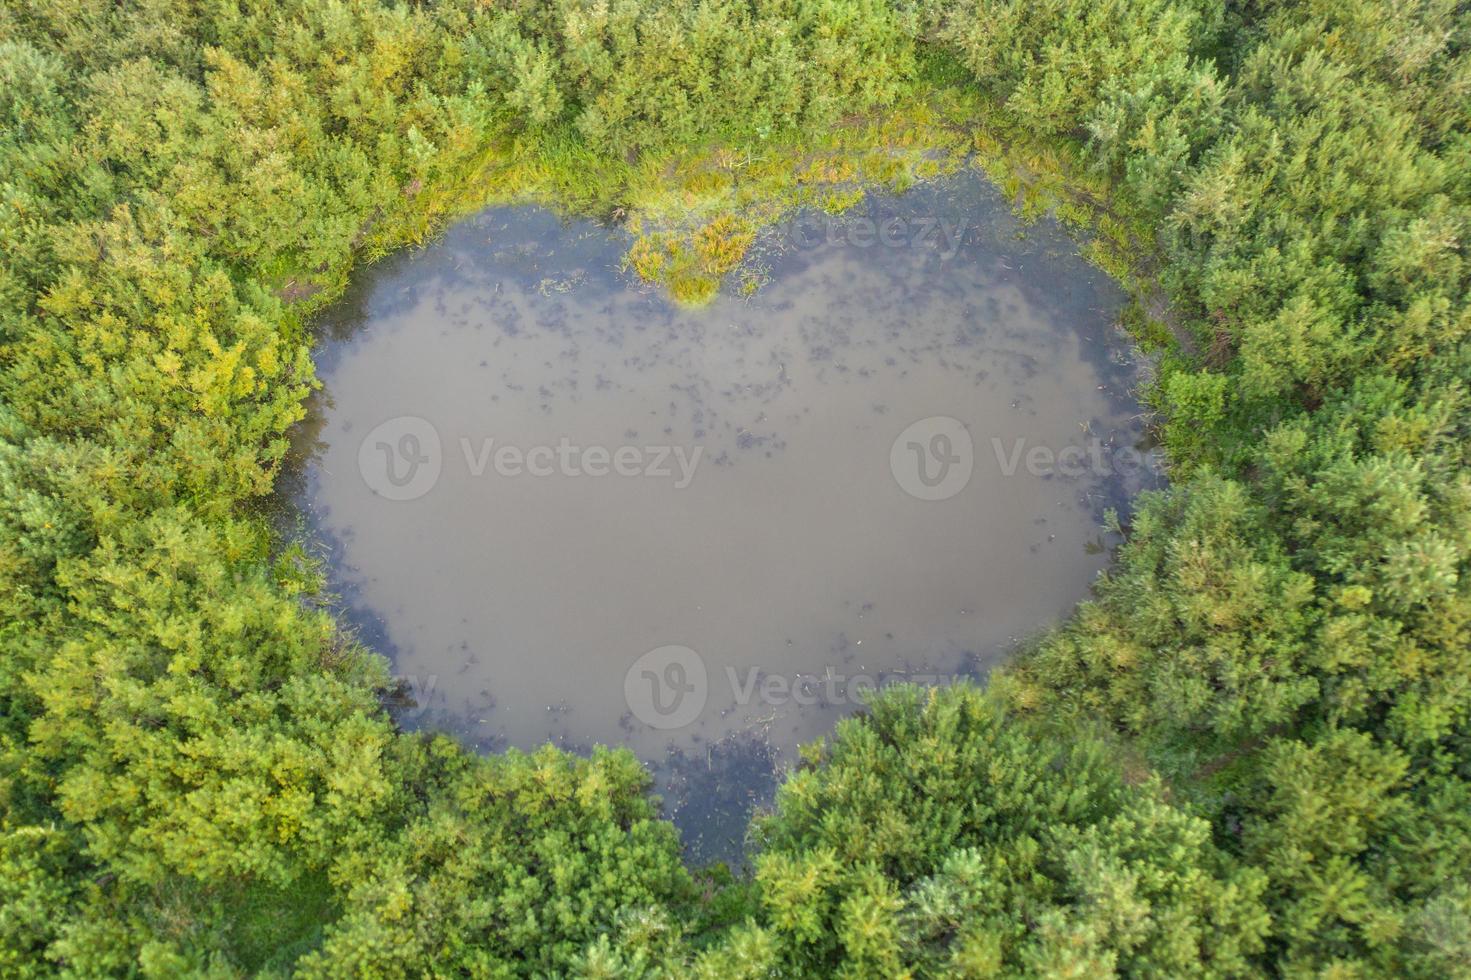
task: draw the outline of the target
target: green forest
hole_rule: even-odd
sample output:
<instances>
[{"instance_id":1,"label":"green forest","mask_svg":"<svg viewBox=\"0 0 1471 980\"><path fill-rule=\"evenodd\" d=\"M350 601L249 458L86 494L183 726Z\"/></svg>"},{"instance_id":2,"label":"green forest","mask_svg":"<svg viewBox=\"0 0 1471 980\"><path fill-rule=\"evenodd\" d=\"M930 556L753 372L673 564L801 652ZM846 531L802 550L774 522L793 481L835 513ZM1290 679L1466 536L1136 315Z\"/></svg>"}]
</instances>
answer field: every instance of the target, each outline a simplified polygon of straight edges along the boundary
<instances>
[{"instance_id":1,"label":"green forest","mask_svg":"<svg viewBox=\"0 0 1471 980\"><path fill-rule=\"evenodd\" d=\"M0 21L0 976L1197 977L1471 977L1471 10L1458 0L973 0L126 0L7 0ZM1026 214L1056 213L1132 296L1128 326L1160 363L1148 396L1170 464L1170 486L1140 499L1111 570L1066 625L1035 640L985 687L896 688L811 748L751 828L753 872L687 867L640 764L626 749L478 756L447 737L400 732L382 707L390 669L329 614L316 561L272 530L266 505L313 379L312 321L363 263L431 238L448 220L492 201L528 201L620 222L638 236L629 265L688 302L742 286L742 256L754 233L785 208L830 207L955 166L981 166Z\"/></svg>"}]
</instances>

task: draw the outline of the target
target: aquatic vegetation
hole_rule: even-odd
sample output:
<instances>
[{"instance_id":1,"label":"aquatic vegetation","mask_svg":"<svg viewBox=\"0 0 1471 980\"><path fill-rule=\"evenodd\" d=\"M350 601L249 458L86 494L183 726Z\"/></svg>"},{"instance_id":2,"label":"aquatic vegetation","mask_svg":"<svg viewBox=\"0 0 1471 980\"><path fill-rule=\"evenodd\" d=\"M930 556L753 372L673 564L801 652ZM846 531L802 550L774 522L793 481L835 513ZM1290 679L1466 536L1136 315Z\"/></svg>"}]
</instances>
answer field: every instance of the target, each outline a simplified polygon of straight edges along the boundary
<instances>
[{"instance_id":1,"label":"aquatic vegetation","mask_svg":"<svg viewBox=\"0 0 1471 980\"><path fill-rule=\"evenodd\" d=\"M1439 977L1466 974L1471 868L1471 457L1471 263L1471 36L1464 4L1123 2L839 3L332 2L77 4L23 0L0 10L0 731L0 968L6 975L495 974L767 975L769 971L1367 975ZM627 753L478 757L447 741L400 734L380 709L384 667L309 601L316 572L278 554L260 514L313 378L307 324L360 263L435 234L447 218L493 200L531 200L616 219L653 240L631 260L696 302L738 271L741 237L799 205L920 179L969 160L1031 214L1064 204L1096 258L1136 296L1131 323L1163 352L1154 393L1174 485L1144 500L1097 598L979 693L960 689L928 703L902 693L844 728L781 793L756 879L700 891L646 797L647 777ZM875 844L866 863L840 848L860 830Z\"/></svg>"},{"instance_id":2,"label":"aquatic vegetation","mask_svg":"<svg viewBox=\"0 0 1471 980\"><path fill-rule=\"evenodd\" d=\"M644 281L662 284L677 301L691 305L698 305L711 299L719 290L726 275L738 267L755 238L755 229L745 220L730 213L723 213L697 228L688 238L671 232L661 232L640 236L631 247L625 263Z\"/></svg>"}]
</instances>

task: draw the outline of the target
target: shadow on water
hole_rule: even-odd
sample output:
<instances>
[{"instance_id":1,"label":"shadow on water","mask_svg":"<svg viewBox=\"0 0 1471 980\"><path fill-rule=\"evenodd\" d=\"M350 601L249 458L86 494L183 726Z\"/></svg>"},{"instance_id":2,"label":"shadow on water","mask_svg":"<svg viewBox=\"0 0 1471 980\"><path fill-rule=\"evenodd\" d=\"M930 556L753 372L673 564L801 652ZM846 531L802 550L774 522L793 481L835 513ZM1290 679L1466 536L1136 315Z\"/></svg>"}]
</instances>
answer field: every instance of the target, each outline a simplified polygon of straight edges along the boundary
<instances>
[{"instance_id":1,"label":"shadow on water","mask_svg":"<svg viewBox=\"0 0 1471 980\"><path fill-rule=\"evenodd\" d=\"M1051 222L1021 229L995 190L965 175L894 196L877 194L838 219L811 211L761 236L751 258L766 283L748 299L725 294L697 312L676 307L620 269L629 240L621 231L527 207L491 209L453 227L431 248L396 255L366 271L321 322L316 361L324 387L312 397L279 488L301 537L326 561L342 619L392 662L402 685L395 715L405 727L450 730L479 750L625 744L648 763L693 860L739 860L750 811L767 802L796 745L826 733L873 689L894 681L980 677L1021 640L1065 616L1108 560L1103 515L1161 479L1135 395L1142 369L1116 325L1123 296Z\"/></svg>"}]
</instances>

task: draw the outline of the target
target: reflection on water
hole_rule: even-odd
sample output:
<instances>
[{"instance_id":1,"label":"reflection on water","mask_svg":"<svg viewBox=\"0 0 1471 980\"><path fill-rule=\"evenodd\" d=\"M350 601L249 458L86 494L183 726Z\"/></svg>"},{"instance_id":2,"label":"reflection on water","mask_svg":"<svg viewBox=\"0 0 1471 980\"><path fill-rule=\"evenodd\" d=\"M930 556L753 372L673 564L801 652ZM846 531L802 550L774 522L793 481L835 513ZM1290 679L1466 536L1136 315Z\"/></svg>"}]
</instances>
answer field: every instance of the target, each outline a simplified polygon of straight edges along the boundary
<instances>
[{"instance_id":1,"label":"reflection on water","mask_svg":"<svg viewBox=\"0 0 1471 980\"><path fill-rule=\"evenodd\" d=\"M1019 229L992 189L969 176L863 205L840 220L812 215L768 235L758 250L770 280L750 299L726 295L701 311L681 310L619 271L626 236L588 222L565 223L537 208L494 208L451 229L440 244L373 267L327 322L317 361L324 384L299 432L294 494L311 534L328 553L345 612L404 678L404 724L451 729L479 748L624 744L658 767L662 788L700 855L724 854L796 745L825 733L877 683L981 674L1020 639L1064 617L1106 562L1102 515L1152 479L1133 397L1136 370L1114 325L1122 296L1054 227Z\"/></svg>"}]
</instances>

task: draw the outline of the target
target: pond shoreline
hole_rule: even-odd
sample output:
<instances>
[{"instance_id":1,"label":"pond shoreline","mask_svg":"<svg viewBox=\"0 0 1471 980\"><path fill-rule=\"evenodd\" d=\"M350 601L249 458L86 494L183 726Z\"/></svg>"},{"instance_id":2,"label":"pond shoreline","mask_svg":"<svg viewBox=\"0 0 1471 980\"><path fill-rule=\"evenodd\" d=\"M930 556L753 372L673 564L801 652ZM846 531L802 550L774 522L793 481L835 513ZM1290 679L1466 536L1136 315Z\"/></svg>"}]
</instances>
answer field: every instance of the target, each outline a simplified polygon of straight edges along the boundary
<instances>
[{"instance_id":1,"label":"pond shoreline","mask_svg":"<svg viewBox=\"0 0 1471 980\"><path fill-rule=\"evenodd\" d=\"M338 618L395 665L394 716L403 727L451 731L483 752L551 743L584 753L595 743L632 745L646 763L695 857L740 862L746 816L769 800L798 743L818 736L865 701L864 685L909 678L978 679L1034 631L1061 620L1072 600L1054 605L993 576L997 599L957 594L911 622L892 587L871 582L855 596L813 594L784 632L710 634L696 647L751 646L731 667L682 646L706 629L700 611L722 592L753 608L774 607L740 577L690 600L682 624L649 632L626 656L673 641L697 660L710 706L671 742L642 720L650 708L613 693L640 680L636 665L594 681L616 703L613 728L588 725L607 698L579 687L560 694L538 680L530 702L504 681L508 667L491 644L534 645L545 625L508 640L505 616L544 602L527 593L486 621L469 610L520 586L482 556L496 550L535 569L535 538L507 538L476 518L497 494L525 514L577 513L586 506L626 524L632 506L652 520L733 479L732 496L708 515L758 499L796 461L860 439L816 470L795 469L768 521L788 511L813 480L838 471L890 520L921 521L872 555L903 555L916 532L946 555L964 538L977 555L941 558L955 581L971 578L994 533L966 510L989 499L1014 499L1030 516L1005 519L1016 570L1072 540L1080 564L1099 569L1106 556L1105 516L1161 477L1133 396L1143 370L1116 327L1123 298L1073 254L1077 246L1056 226L1020 225L992 188L963 173L895 195L876 194L840 215L804 210L752 240L746 260L761 287L698 311L682 310L620 270L628 239L616 231L526 208L493 208L448 230L437 249L403 254L379 266L325 316L316 362L325 386L301 427L282 493L304 514L304 539L329 569ZM381 523L447 506L470 535L492 535L459 557L472 606L434 608L451 579L423 594L417 620L394 612L419 586L379 583L435 527L426 523L374 560L361 551L364 535L394 534ZM948 502L923 484L903 471L921 451L967 439L975 477ZM420 490L391 482L411 469L395 452L437 443L435 482ZM907 446L902 419L937 408L972 421ZM1032 389L1067 363L1078 376L1041 401ZM821 490L810 513L772 541L796 541L825 508ZM433 579L458 534L444 540L415 576ZM845 406L830 420L806 401L822 391ZM545 623L555 622L562 586L548 579ZM674 612L635 589L651 623ZM1055 483L1058 511L1037 511L1036 495ZM598 496L575 496L591 475L607 474ZM338 510L352 500L368 523L344 524ZM563 624L564 639L574 647L598 641ZM444 414L463 402L478 405L460 422ZM1074 410L1081 421L1027 422ZM685 663L657 663L655 684ZM370 362L365 342L395 345ZM609 576L632 539L609 552ZM545 512L548 492L572 509ZM1074 579L1072 599L1086 595L1087 577ZM387 464L389 482L362 470ZM635 418L663 415L650 429Z\"/></svg>"}]
</instances>

